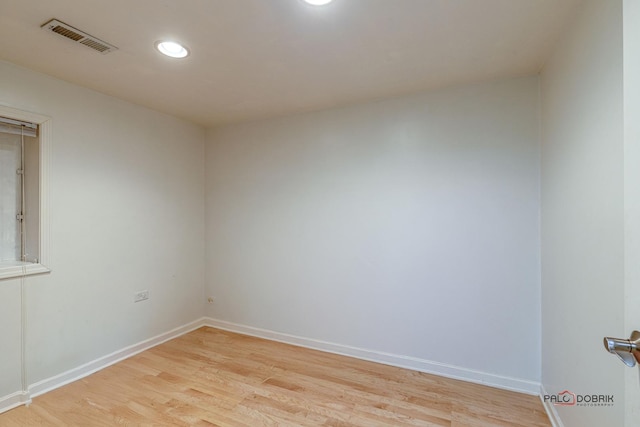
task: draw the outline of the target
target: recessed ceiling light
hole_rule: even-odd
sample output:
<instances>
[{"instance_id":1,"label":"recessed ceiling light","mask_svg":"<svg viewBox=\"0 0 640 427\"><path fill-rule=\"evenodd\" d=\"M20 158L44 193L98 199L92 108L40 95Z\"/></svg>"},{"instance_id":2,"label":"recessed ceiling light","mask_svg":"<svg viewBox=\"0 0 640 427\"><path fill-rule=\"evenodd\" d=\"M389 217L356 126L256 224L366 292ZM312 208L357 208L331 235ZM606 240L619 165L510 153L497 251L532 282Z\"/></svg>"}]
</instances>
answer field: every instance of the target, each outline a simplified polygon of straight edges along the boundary
<instances>
[{"instance_id":1,"label":"recessed ceiling light","mask_svg":"<svg viewBox=\"0 0 640 427\"><path fill-rule=\"evenodd\" d=\"M303 0L307 3L311 5L318 6L325 5L329 3L334 0Z\"/></svg>"},{"instance_id":2,"label":"recessed ceiling light","mask_svg":"<svg viewBox=\"0 0 640 427\"><path fill-rule=\"evenodd\" d=\"M181 44L175 42L169 41L158 41L155 45L156 49L163 54L170 57L175 58L183 58L189 55L189 50Z\"/></svg>"}]
</instances>

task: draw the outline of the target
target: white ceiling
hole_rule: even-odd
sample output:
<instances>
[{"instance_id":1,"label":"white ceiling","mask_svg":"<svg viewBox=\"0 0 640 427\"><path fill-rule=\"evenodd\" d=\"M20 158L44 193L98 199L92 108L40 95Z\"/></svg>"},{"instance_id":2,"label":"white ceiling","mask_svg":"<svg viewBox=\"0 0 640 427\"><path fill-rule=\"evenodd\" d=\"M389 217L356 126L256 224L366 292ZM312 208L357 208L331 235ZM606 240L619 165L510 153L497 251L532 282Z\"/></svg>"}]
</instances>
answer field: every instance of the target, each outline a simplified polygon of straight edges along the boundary
<instances>
[{"instance_id":1,"label":"white ceiling","mask_svg":"<svg viewBox=\"0 0 640 427\"><path fill-rule=\"evenodd\" d=\"M208 126L277 116L350 104L446 86L535 73L539 71L557 38L581 0L336 0L328 6L316 7L294 0L0 0L0 59L42 72L76 84ZM119 47L116 52L104 55L40 29L41 25L53 17ZM177 60L164 57L154 50L154 42L165 37L187 44L192 53L187 59Z\"/></svg>"}]
</instances>

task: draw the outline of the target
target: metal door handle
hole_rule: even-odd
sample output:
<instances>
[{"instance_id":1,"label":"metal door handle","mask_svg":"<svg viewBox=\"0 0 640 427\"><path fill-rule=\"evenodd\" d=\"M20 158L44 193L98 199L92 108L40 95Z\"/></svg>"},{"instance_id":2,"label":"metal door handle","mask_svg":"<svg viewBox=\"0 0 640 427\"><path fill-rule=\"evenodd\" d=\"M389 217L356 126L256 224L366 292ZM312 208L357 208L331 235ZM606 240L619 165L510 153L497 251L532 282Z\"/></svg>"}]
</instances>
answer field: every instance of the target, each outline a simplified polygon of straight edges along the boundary
<instances>
[{"instance_id":1,"label":"metal door handle","mask_svg":"<svg viewBox=\"0 0 640 427\"><path fill-rule=\"evenodd\" d=\"M640 332L636 331L633 331L629 339L622 339L606 337L604 339L604 346L609 352L619 357L627 366L632 367L636 366L636 362L640 362Z\"/></svg>"}]
</instances>

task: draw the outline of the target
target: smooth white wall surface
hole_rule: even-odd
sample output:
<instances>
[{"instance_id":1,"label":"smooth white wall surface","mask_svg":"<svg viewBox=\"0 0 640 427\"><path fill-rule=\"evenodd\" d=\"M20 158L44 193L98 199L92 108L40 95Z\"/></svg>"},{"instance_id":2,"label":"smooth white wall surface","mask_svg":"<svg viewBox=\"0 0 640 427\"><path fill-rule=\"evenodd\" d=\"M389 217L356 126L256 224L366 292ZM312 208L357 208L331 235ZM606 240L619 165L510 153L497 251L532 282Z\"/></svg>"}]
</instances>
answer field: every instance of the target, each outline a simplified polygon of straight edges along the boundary
<instances>
[{"instance_id":1,"label":"smooth white wall surface","mask_svg":"<svg viewBox=\"0 0 640 427\"><path fill-rule=\"evenodd\" d=\"M26 277L27 330L26 335L28 384L34 383L194 320L202 316L204 232L204 130L198 126L0 61L0 104L49 116L53 122L52 158L50 166L51 274ZM0 280L0 375L12 374L10 386L0 385L0 394L15 391L13 374L21 369L15 353L19 346L19 293L16 289L20 279ZM134 291L150 290L150 300L133 304Z\"/></svg>"},{"instance_id":2,"label":"smooth white wall surface","mask_svg":"<svg viewBox=\"0 0 640 427\"><path fill-rule=\"evenodd\" d=\"M640 329L640 261L640 202L640 39L640 3L636 0L623 0L624 104L624 135L625 147L624 154L625 196L625 327L624 333L629 334L634 330ZM625 392L625 427L631 427L637 425L640 414L640 381L636 370L628 369L625 374L626 383Z\"/></svg>"},{"instance_id":3,"label":"smooth white wall surface","mask_svg":"<svg viewBox=\"0 0 640 427\"><path fill-rule=\"evenodd\" d=\"M0 398L21 391L22 386L21 377L21 314L20 291L19 283L12 281L11 285L0 281L0 392Z\"/></svg>"},{"instance_id":4,"label":"smooth white wall surface","mask_svg":"<svg viewBox=\"0 0 640 427\"><path fill-rule=\"evenodd\" d=\"M541 75L542 135L542 381L547 392L553 394L566 390L579 394L612 394L617 397L615 406L594 408L556 407L565 426L622 426L624 410L623 377L626 367L603 349L602 337L627 333L624 328L624 244L623 221L624 205L623 190L624 186L622 93L622 16L621 1L605 1L586 1L573 24L559 44Z\"/></svg>"},{"instance_id":5,"label":"smooth white wall surface","mask_svg":"<svg viewBox=\"0 0 640 427\"><path fill-rule=\"evenodd\" d=\"M208 315L217 319L330 342L429 360L514 378L539 381L540 358L538 77L530 77L416 95L357 106L221 128L208 133L206 165L207 175L207 294L216 299L208 308Z\"/></svg>"}]
</instances>

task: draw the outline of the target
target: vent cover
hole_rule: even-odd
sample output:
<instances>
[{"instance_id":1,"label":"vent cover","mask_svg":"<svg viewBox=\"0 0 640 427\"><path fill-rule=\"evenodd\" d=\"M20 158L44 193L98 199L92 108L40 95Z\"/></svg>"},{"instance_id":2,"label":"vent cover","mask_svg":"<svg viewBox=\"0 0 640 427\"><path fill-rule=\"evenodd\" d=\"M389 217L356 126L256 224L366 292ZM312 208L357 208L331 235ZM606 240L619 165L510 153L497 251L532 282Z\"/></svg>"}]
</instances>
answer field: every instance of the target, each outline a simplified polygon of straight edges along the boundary
<instances>
[{"instance_id":1,"label":"vent cover","mask_svg":"<svg viewBox=\"0 0 640 427\"><path fill-rule=\"evenodd\" d=\"M40 27L46 30L50 31L75 42L79 43L103 54L106 54L118 49L116 47L97 38L75 28L56 19L52 19Z\"/></svg>"}]
</instances>

